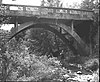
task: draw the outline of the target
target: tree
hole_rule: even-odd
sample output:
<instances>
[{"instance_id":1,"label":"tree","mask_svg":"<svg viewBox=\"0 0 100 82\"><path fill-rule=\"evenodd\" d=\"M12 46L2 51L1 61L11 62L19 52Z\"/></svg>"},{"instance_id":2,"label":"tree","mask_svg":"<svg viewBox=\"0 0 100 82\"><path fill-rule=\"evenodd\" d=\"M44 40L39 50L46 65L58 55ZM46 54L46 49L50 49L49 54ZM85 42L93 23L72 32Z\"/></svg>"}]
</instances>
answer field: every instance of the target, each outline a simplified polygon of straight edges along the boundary
<instances>
[{"instance_id":1,"label":"tree","mask_svg":"<svg viewBox=\"0 0 100 82\"><path fill-rule=\"evenodd\" d=\"M42 0L41 2L41 6L45 6L54 7L62 7L62 3L60 3L60 0L46 0L48 1Z\"/></svg>"},{"instance_id":2,"label":"tree","mask_svg":"<svg viewBox=\"0 0 100 82\"><path fill-rule=\"evenodd\" d=\"M85 0L81 3L81 7L80 5L81 9L91 10L96 9L98 9L98 6L99 0Z\"/></svg>"}]
</instances>

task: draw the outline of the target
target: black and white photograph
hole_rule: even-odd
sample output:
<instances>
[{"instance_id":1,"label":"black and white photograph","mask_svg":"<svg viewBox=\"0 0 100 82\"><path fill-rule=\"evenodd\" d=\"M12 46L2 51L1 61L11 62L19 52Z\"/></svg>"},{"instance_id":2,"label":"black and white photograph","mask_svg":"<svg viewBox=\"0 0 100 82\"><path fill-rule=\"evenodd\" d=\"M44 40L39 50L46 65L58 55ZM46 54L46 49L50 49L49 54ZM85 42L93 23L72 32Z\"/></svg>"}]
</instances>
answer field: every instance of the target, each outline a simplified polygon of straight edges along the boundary
<instances>
[{"instance_id":1,"label":"black and white photograph","mask_svg":"<svg viewBox=\"0 0 100 82\"><path fill-rule=\"evenodd\" d=\"M99 22L100 24L99 16L99 12L100 4L99 0L0 0L0 82L25 82L23 81L30 82L99 82L99 38Z\"/></svg>"}]
</instances>

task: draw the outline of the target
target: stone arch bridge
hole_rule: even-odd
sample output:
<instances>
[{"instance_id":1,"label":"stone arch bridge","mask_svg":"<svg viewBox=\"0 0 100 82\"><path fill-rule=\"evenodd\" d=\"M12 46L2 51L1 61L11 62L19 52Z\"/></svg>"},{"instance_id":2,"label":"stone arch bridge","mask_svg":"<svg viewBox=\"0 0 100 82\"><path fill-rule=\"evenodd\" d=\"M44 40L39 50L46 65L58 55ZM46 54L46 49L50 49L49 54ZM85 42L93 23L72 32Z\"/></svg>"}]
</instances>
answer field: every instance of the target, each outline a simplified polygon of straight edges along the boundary
<instances>
[{"instance_id":1,"label":"stone arch bridge","mask_svg":"<svg viewBox=\"0 0 100 82\"><path fill-rule=\"evenodd\" d=\"M85 56L90 54L90 50L88 45L85 43L89 43L83 40L83 36L84 37L86 38L84 39L88 41L89 37L88 38L92 22L93 22L93 13L95 12L91 11L84 10L78 9L63 8L49 7L35 6L23 5L19 5L5 4L1 4L0 7L0 17L9 18L9 24L14 24L14 28L11 30L12 34L10 37L11 40L14 36L15 36L21 32L30 28L42 28L50 31L54 33L65 42L74 53L78 53L83 56L85 55ZM72 43L73 41L74 43L74 44Z\"/></svg>"}]
</instances>

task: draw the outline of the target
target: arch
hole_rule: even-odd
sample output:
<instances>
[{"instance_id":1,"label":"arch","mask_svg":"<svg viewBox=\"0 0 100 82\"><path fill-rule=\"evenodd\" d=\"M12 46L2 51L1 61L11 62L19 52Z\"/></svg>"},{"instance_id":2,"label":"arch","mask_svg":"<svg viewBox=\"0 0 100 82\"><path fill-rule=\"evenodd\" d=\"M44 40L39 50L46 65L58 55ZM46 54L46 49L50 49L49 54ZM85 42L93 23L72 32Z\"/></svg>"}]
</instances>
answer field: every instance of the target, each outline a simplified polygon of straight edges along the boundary
<instances>
[{"instance_id":1,"label":"arch","mask_svg":"<svg viewBox=\"0 0 100 82\"><path fill-rule=\"evenodd\" d=\"M55 26L56 26L58 25L53 25L53 23L51 27L51 24L43 23L33 23L35 24L31 24L27 26L26 26L19 30L8 39L10 40L11 39L21 32L28 29L33 28L42 28L46 30L48 30L52 32L58 36L68 47L72 50L74 54L77 54L77 51L71 43L70 45L70 41L63 35L54 28ZM19 26L19 28L20 28L20 27ZM54 26L54 27L53 27L53 26Z\"/></svg>"},{"instance_id":2,"label":"arch","mask_svg":"<svg viewBox=\"0 0 100 82\"><path fill-rule=\"evenodd\" d=\"M83 56L88 54L85 48L83 47L84 45L82 47L81 42L83 45L83 41L81 41L81 38L74 32L73 31L73 35L69 29L68 31L68 27L65 26L67 25L62 24L58 24L58 25L52 22L36 22L30 21L32 22L28 22L23 24L18 27L18 31L12 35L9 39L10 40L11 39L18 34L23 31L31 28L42 28L50 31L57 35L60 39L62 39L63 42L67 45L68 45L68 47L72 50L74 54L78 54L78 53ZM66 30L66 31L70 36L71 34L71 38L72 36L78 44L78 48L77 49L70 43L69 39L68 39L62 34L57 30L53 27L59 27L65 30ZM77 41L77 37L78 39L80 41Z\"/></svg>"}]
</instances>

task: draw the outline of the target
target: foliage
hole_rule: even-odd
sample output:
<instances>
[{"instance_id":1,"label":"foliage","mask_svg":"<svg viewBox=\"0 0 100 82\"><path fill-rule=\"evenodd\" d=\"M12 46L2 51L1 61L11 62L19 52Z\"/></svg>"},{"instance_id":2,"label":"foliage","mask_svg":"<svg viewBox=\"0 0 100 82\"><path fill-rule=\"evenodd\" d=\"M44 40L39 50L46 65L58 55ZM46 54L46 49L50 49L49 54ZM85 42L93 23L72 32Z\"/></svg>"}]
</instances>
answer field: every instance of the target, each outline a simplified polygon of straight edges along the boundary
<instances>
[{"instance_id":1,"label":"foliage","mask_svg":"<svg viewBox=\"0 0 100 82\"><path fill-rule=\"evenodd\" d=\"M41 2L41 6L45 6L54 7L62 7L62 4L60 0L42 0Z\"/></svg>"},{"instance_id":2,"label":"foliage","mask_svg":"<svg viewBox=\"0 0 100 82\"><path fill-rule=\"evenodd\" d=\"M60 67L61 63L60 65L60 61L57 60L57 58L49 58L49 60L47 56L39 56L41 57L36 56L33 54L29 54L28 49L25 45L21 44L18 50L19 50L21 51L17 51L17 49L15 50L14 48L13 50L11 49L15 47L10 48L12 47L9 48L12 50L7 49L6 53L3 54L3 56L5 56L8 61L5 61L7 64L8 65L4 67L6 67L6 71L7 77L6 75L6 80L15 81L13 80L24 81L22 80L27 81L32 81L30 80L35 81L46 77L50 77L52 74L54 69L55 72L55 68Z\"/></svg>"},{"instance_id":3,"label":"foliage","mask_svg":"<svg viewBox=\"0 0 100 82\"><path fill-rule=\"evenodd\" d=\"M63 53L67 53L66 54L71 51L67 48L69 47L66 47L61 39L59 38L53 33L49 31L42 29L31 29L27 31L26 30L26 35L25 36L26 42L24 41L27 46L28 48L29 46L29 49L30 53L39 52L41 56L42 55L53 56L57 57L61 55L60 54L63 50Z\"/></svg>"},{"instance_id":4,"label":"foliage","mask_svg":"<svg viewBox=\"0 0 100 82\"><path fill-rule=\"evenodd\" d=\"M83 1L81 5L81 9L85 9L90 10L97 9L98 7L99 0L83 0Z\"/></svg>"},{"instance_id":5,"label":"foliage","mask_svg":"<svg viewBox=\"0 0 100 82\"><path fill-rule=\"evenodd\" d=\"M94 78L95 74L94 76L92 75L88 76L83 73L82 75L77 74L77 73L72 71L72 69L68 69L68 67L64 68L63 66L62 68L62 62L56 57L50 57L49 59L47 55L36 55L41 53L30 53L30 50L29 49L31 44L30 40L29 42L26 40L21 39L18 41L17 42L15 38L13 38L8 44L6 41L4 45L6 45L5 48L6 46L5 52L1 53L0 54L0 79L2 82L5 81L35 81L46 82L50 81L53 82L57 82L70 81L68 82L74 81L78 82L79 81L81 82L80 77L83 78L83 77L87 77L87 79L84 80L87 80L88 78L88 77ZM97 79L96 77L97 80L98 76L96 73L97 77L96 75ZM1 44L1 40L0 42ZM69 52L68 54L70 54ZM74 70L74 67L73 68Z\"/></svg>"},{"instance_id":6,"label":"foliage","mask_svg":"<svg viewBox=\"0 0 100 82\"><path fill-rule=\"evenodd\" d=\"M3 15L5 11L3 7L2 7L0 3L0 28L2 24L8 24L11 18L12 17L4 17L1 15Z\"/></svg>"}]
</instances>

